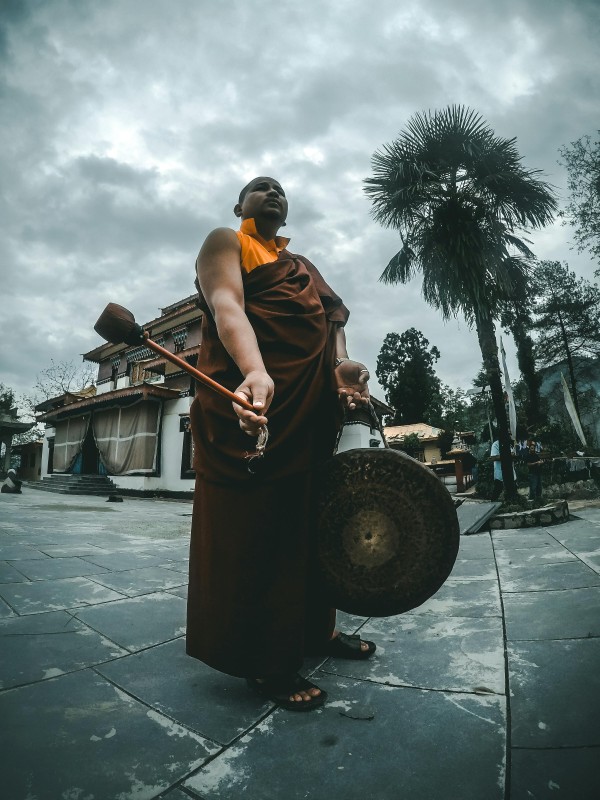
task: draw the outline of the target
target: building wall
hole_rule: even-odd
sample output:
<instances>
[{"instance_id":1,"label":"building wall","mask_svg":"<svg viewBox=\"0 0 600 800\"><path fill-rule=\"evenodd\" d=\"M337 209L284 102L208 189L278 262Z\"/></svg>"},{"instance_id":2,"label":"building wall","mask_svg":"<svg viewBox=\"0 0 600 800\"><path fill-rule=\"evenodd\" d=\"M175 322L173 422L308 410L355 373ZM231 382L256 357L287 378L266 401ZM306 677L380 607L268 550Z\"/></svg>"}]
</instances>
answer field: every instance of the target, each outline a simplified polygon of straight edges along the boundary
<instances>
[{"instance_id":1,"label":"building wall","mask_svg":"<svg viewBox=\"0 0 600 800\"><path fill-rule=\"evenodd\" d=\"M160 476L109 476L118 488L142 491L188 491L192 494L194 487L194 479L181 479L181 468L184 434L180 429L181 415L188 415L193 398L189 397L164 402L161 429L161 443Z\"/></svg>"},{"instance_id":2,"label":"building wall","mask_svg":"<svg viewBox=\"0 0 600 800\"><path fill-rule=\"evenodd\" d=\"M35 481L40 479L41 475L42 453L42 447L33 442L27 445L23 445L20 450L20 456L21 462L18 471L18 477L23 480L30 481Z\"/></svg>"},{"instance_id":3,"label":"building wall","mask_svg":"<svg viewBox=\"0 0 600 800\"><path fill-rule=\"evenodd\" d=\"M441 459L441 452L439 446L435 443L424 443L424 457L426 462L431 462L432 458L438 461Z\"/></svg>"},{"instance_id":4,"label":"building wall","mask_svg":"<svg viewBox=\"0 0 600 800\"><path fill-rule=\"evenodd\" d=\"M41 461L41 478L47 477L49 473L47 469L48 464L49 446L49 440L53 439L55 435L55 428L52 426L47 426L43 443Z\"/></svg>"},{"instance_id":5,"label":"building wall","mask_svg":"<svg viewBox=\"0 0 600 800\"><path fill-rule=\"evenodd\" d=\"M180 429L181 415L188 415L193 397L184 397L173 400L169 400L164 403L161 426L160 476L110 476L111 480L120 488L142 491L188 491L192 494L194 487L194 480L190 478L181 479L181 470L184 434ZM43 444L41 460L41 477L48 476L47 468L49 447L47 441L55 436L55 430L52 426L46 429L46 434Z\"/></svg>"}]
</instances>

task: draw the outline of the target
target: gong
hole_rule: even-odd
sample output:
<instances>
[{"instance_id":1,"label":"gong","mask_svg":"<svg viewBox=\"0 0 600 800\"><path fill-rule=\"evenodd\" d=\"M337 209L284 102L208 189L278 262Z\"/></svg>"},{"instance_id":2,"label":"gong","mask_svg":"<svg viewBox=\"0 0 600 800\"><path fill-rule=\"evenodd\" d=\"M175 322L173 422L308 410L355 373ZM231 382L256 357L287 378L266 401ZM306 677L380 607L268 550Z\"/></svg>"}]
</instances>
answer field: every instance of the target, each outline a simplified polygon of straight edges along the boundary
<instances>
[{"instance_id":1,"label":"gong","mask_svg":"<svg viewBox=\"0 0 600 800\"><path fill-rule=\"evenodd\" d=\"M459 548L459 525L453 501L447 490L431 470L402 452L390 449L361 448L338 453L324 465L319 476L317 564L323 590L332 607L362 616L384 617L406 612L422 604L440 588L452 570Z\"/></svg>"}]
</instances>

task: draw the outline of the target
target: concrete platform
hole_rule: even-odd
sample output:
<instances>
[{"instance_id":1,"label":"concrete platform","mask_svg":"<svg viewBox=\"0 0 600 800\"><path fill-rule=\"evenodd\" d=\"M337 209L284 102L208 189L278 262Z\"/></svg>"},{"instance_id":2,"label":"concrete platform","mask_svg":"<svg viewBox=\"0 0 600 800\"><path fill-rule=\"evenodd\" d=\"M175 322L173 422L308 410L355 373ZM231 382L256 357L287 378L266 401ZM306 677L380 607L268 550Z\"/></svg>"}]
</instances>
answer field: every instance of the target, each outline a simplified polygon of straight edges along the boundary
<instances>
[{"instance_id":1,"label":"concrete platform","mask_svg":"<svg viewBox=\"0 0 600 800\"><path fill-rule=\"evenodd\" d=\"M578 519L556 527L461 536L459 557L450 578L432 599L406 615L372 620L340 614L339 625L346 631L358 630L378 643L377 656L366 662L310 659L304 668L330 695L325 708L309 714L286 713L248 692L244 682L216 672L185 655L186 558L191 509L190 502L126 498L120 505L98 499L27 492L20 496L0 495L0 749L3 765L1 797L11 800L191 800L400 800L596 799L600 751L600 508L577 509ZM461 526L464 533L477 525L477 510L465 508Z\"/></svg>"}]
</instances>

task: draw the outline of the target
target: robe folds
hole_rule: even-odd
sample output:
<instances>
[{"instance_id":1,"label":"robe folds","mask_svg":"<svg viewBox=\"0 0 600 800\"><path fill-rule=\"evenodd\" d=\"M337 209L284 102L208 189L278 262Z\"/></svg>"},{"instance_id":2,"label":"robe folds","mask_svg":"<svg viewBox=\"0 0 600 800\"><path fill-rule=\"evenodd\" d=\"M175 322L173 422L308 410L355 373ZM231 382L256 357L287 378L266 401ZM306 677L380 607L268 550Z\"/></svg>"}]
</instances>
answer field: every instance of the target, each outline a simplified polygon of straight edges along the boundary
<instances>
[{"instance_id":1,"label":"robe folds","mask_svg":"<svg viewBox=\"0 0 600 800\"><path fill-rule=\"evenodd\" d=\"M230 402L202 385L198 389L191 410L196 478L191 539L186 653L223 672L240 677L260 677L298 671L306 654L319 651L333 632L335 613L320 596L313 573L315 530L315 469L331 456L342 418L333 380L336 329L347 321L349 311L309 261L283 249L278 258L243 274L246 313L256 334L265 365L276 387L268 415L269 439L264 456L249 467L246 455L254 450L255 440L242 432ZM233 391L244 378L219 340L212 316L201 293L200 302L204 311L198 368Z\"/></svg>"}]
</instances>

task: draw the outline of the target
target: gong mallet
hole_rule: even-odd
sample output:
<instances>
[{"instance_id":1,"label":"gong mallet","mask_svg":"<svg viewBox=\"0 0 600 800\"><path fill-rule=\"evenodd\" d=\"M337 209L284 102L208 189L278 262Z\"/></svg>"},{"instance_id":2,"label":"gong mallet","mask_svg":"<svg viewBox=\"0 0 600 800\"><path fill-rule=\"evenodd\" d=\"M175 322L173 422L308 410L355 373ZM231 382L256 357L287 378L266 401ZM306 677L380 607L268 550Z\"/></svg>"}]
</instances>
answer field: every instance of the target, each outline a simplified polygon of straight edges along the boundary
<instances>
[{"instance_id":1,"label":"gong mallet","mask_svg":"<svg viewBox=\"0 0 600 800\"><path fill-rule=\"evenodd\" d=\"M136 322L132 313L120 305L109 302L94 326L94 330L109 343L113 344L144 345L177 366L214 391L241 407L256 414L257 411L250 402L238 396L160 345L149 338L149 334Z\"/></svg>"}]
</instances>

